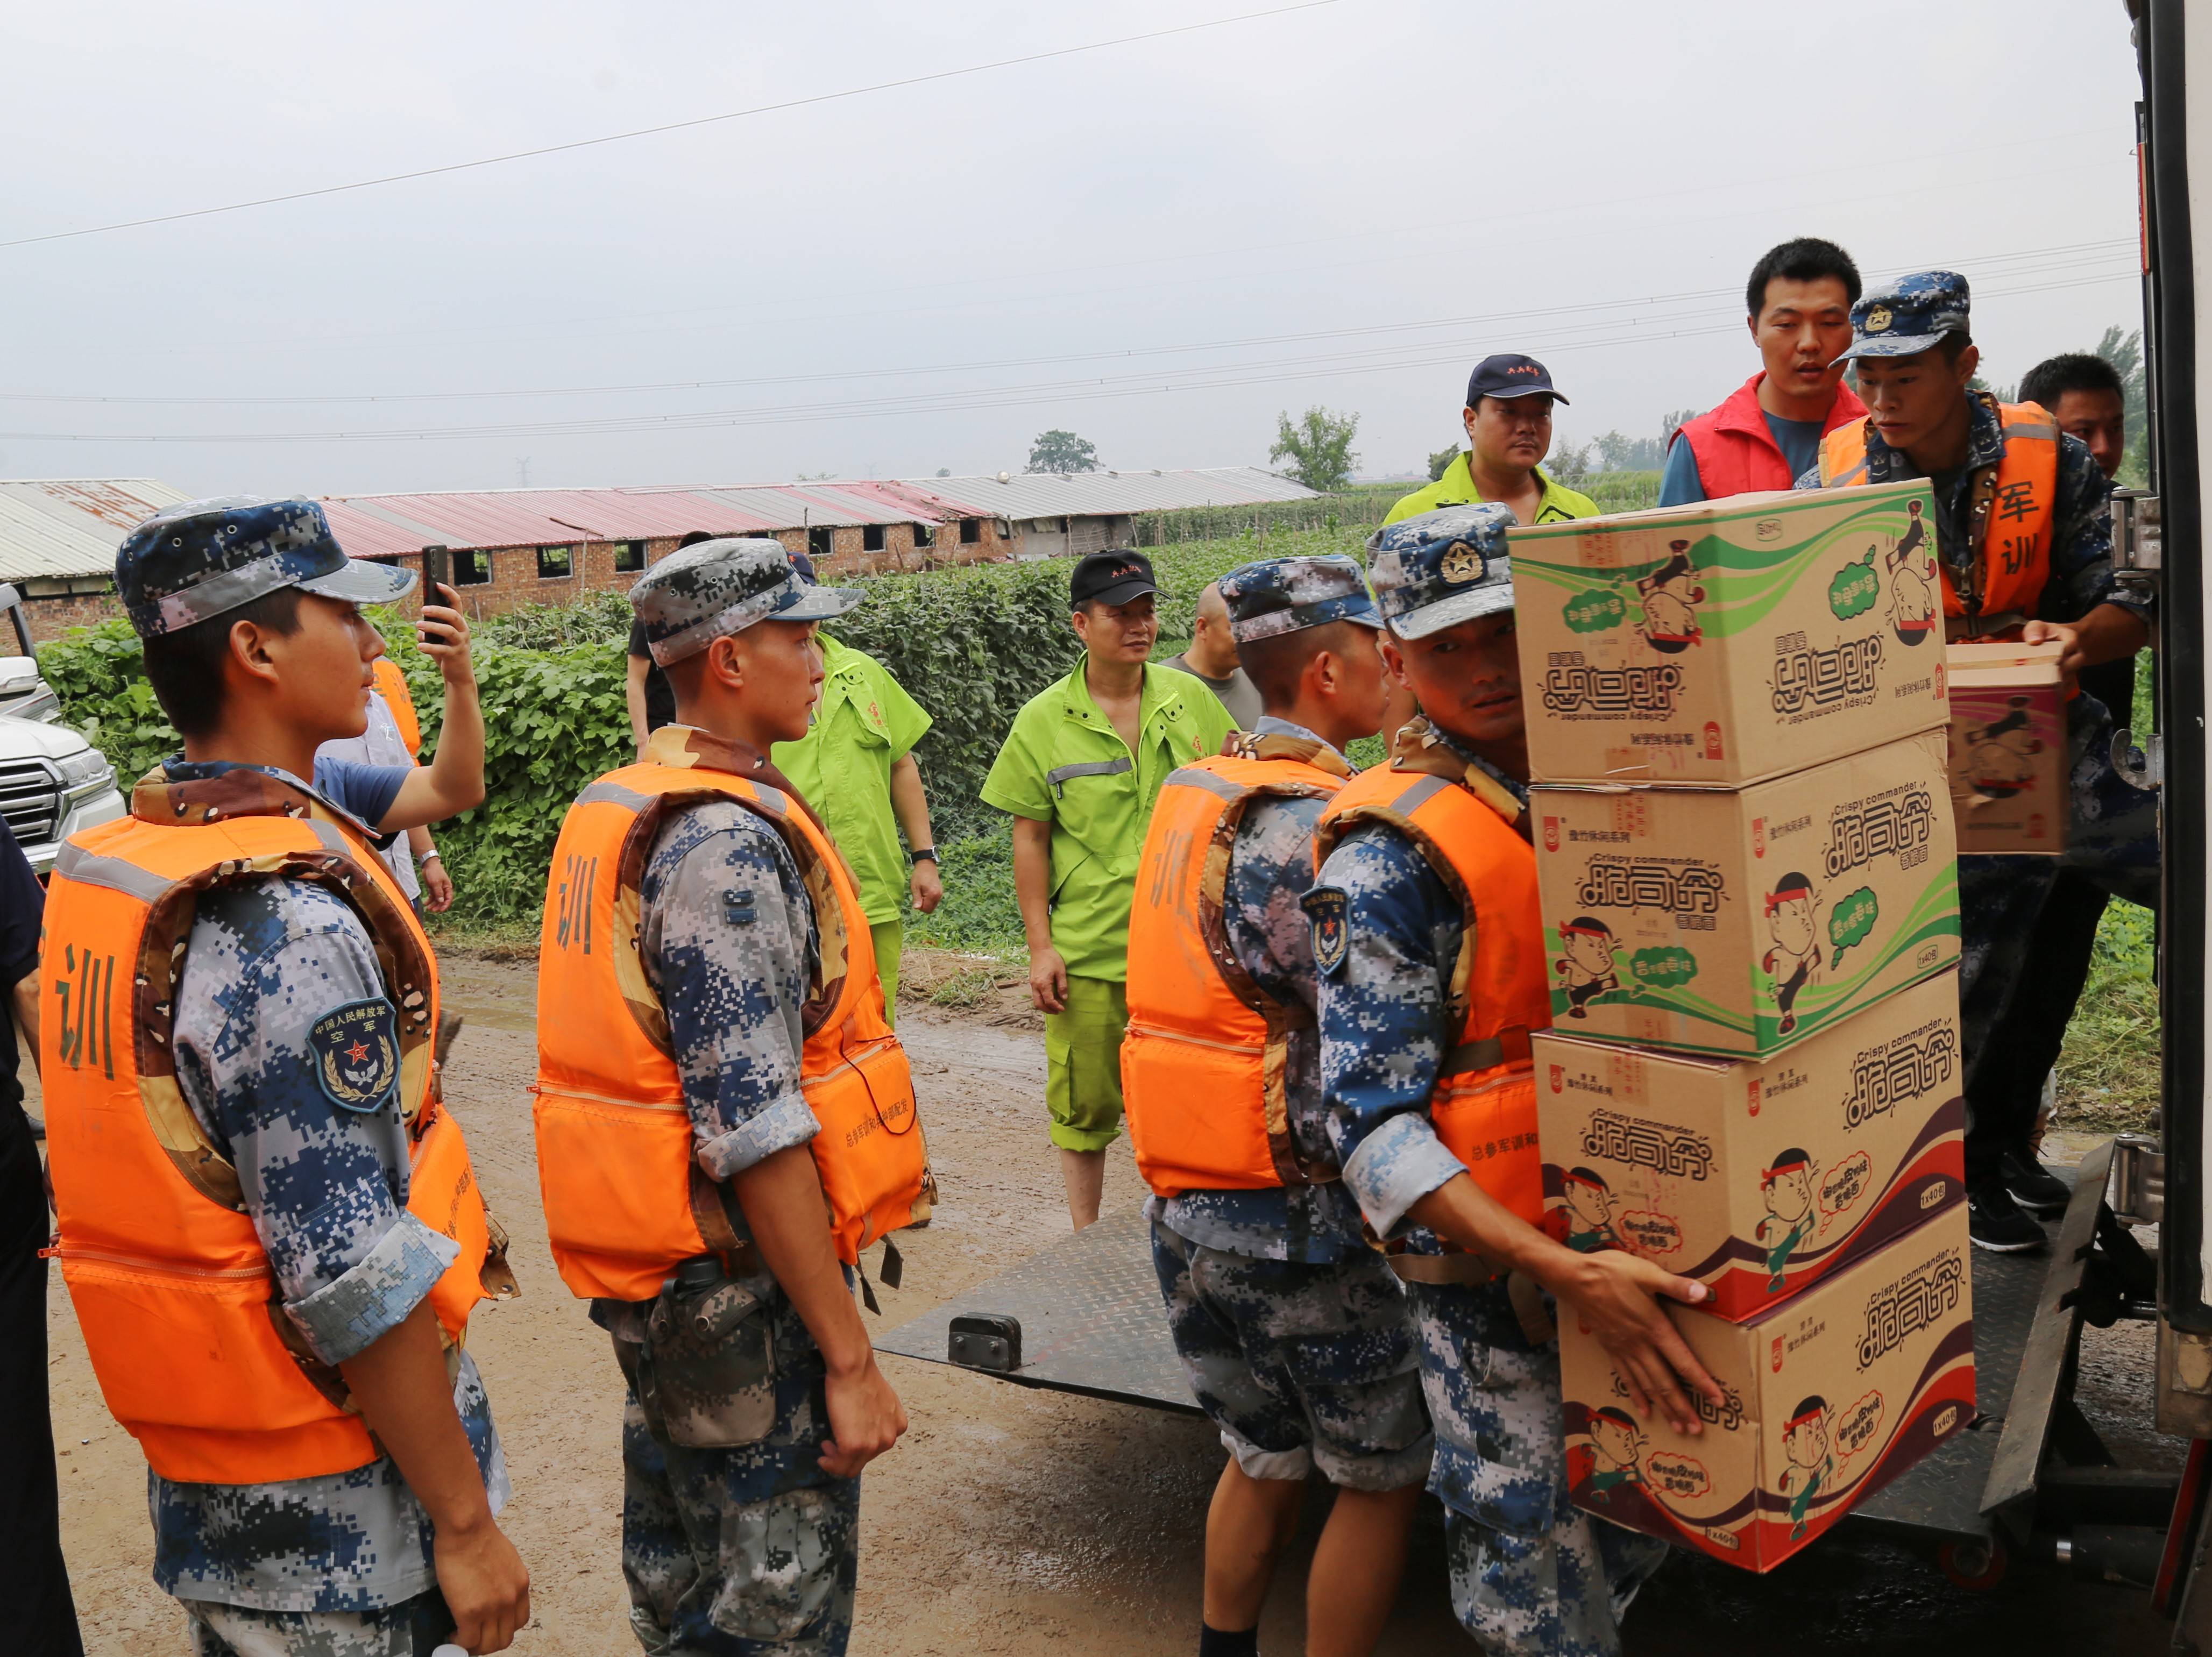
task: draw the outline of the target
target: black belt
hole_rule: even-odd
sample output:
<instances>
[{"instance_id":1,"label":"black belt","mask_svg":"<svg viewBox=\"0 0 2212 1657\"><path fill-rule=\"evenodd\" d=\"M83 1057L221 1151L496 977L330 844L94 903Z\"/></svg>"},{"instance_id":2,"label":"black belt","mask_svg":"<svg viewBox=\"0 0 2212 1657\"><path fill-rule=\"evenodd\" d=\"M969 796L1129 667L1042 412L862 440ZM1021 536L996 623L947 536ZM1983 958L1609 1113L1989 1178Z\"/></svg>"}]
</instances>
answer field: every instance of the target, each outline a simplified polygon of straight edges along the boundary
<instances>
[{"instance_id":1,"label":"black belt","mask_svg":"<svg viewBox=\"0 0 2212 1657\"><path fill-rule=\"evenodd\" d=\"M1451 1076L1472 1071L1492 1069L1508 1063L1526 1063L1531 1059L1530 1034L1526 1028L1514 1027L1492 1037L1461 1044L1444 1053L1438 1076Z\"/></svg>"},{"instance_id":2,"label":"black belt","mask_svg":"<svg viewBox=\"0 0 2212 1657\"><path fill-rule=\"evenodd\" d=\"M1996 641L2002 634L2024 627L2029 618L2021 612L2008 611L1996 615L1969 617L1947 617L1945 624L1947 643L1973 641Z\"/></svg>"}]
</instances>

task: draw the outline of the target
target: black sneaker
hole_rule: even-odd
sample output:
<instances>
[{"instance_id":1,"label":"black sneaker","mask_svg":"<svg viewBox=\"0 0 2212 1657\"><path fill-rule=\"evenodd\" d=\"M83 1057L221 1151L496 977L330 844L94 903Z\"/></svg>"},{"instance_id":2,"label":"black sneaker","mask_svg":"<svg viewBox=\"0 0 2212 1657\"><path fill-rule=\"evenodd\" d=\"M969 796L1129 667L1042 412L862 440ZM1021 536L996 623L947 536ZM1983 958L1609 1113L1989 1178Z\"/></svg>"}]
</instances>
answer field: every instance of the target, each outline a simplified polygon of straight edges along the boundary
<instances>
[{"instance_id":1,"label":"black sneaker","mask_svg":"<svg viewBox=\"0 0 2212 1657\"><path fill-rule=\"evenodd\" d=\"M2050 1171L2030 1153L2007 1151L2000 1159L2002 1183L2018 1205L2039 1214L2063 1213L2071 1200L2072 1188Z\"/></svg>"},{"instance_id":2,"label":"black sneaker","mask_svg":"<svg viewBox=\"0 0 2212 1657\"><path fill-rule=\"evenodd\" d=\"M1970 1188L1967 1193L1971 1240L1976 1247L1994 1252L2025 1252L2043 1248L2046 1240L2041 1225L2016 1205L2001 1178Z\"/></svg>"}]
</instances>

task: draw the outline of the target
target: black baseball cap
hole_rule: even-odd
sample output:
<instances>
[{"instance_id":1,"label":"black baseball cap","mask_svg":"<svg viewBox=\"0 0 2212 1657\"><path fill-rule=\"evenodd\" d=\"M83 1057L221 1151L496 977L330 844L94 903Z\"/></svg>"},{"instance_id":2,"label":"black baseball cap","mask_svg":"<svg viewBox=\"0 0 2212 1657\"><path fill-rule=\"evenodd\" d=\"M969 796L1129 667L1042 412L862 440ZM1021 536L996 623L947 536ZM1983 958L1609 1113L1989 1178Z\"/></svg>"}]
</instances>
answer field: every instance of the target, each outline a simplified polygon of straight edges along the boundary
<instances>
[{"instance_id":1,"label":"black baseball cap","mask_svg":"<svg viewBox=\"0 0 2212 1657\"><path fill-rule=\"evenodd\" d=\"M1483 396L1510 398L1540 393L1549 395L1563 404L1571 401L1557 391L1544 365L1530 356L1516 354L1497 354L1486 358L1474 367L1468 384L1466 406L1474 407Z\"/></svg>"},{"instance_id":2,"label":"black baseball cap","mask_svg":"<svg viewBox=\"0 0 2212 1657\"><path fill-rule=\"evenodd\" d=\"M1158 593L1152 567L1145 555L1130 549L1109 549L1086 555L1078 562L1071 575L1070 590L1072 609L1096 602L1118 606L1147 593Z\"/></svg>"}]
</instances>

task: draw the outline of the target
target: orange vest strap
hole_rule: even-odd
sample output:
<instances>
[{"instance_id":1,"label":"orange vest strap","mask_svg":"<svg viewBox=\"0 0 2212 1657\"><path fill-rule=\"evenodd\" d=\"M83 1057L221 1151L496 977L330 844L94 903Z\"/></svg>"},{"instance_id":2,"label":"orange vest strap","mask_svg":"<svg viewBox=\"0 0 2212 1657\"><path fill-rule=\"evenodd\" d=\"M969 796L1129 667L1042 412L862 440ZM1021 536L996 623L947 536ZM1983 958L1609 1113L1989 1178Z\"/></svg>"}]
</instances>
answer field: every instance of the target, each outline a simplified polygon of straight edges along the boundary
<instances>
[{"instance_id":1,"label":"orange vest strap","mask_svg":"<svg viewBox=\"0 0 2212 1657\"><path fill-rule=\"evenodd\" d=\"M112 889L150 905L168 893L175 883L168 877L126 859L93 853L73 840L64 842L57 853L52 873L66 880Z\"/></svg>"}]
</instances>

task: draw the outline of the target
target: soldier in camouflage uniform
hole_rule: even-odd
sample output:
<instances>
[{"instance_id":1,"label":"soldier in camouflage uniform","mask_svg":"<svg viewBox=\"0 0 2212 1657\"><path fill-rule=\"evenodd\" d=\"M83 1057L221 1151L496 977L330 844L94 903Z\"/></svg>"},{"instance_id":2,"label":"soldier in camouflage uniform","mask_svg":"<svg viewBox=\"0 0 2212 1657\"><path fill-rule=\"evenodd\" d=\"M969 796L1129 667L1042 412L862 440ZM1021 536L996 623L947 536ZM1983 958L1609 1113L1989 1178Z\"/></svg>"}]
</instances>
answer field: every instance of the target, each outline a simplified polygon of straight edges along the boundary
<instances>
[{"instance_id":1,"label":"soldier in camouflage uniform","mask_svg":"<svg viewBox=\"0 0 2212 1657\"><path fill-rule=\"evenodd\" d=\"M1798 479L1800 489L1929 477L1935 500L1935 536L1948 590L1987 592L2000 557L2008 573L2039 555L2044 574L2040 591L2014 614L1983 616L1972 634L2065 643L2064 671L2130 659L2148 640L2148 600L2118 584L2112 564L2110 483L2084 442L2057 431L2038 404L2002 408L1991 395L1968 389L1979 360L1970 336L1970 292L1966 278L1950 271L1911 274L1864 296L1850 309L1863 393L1875 410L1863 425L1864 466L1839 471L1825 460ZM1967 1062L1966 1170L1972 1239L1978 1247L2008 1252L2040 1248L2044 1232L2020 1209L2063 1210L2071 1189L2041 1166L2030 1144L2043 1078L2056 1060L2072 1002L2014 996L2023 971L2064 971L2027 949L2062 869L2110 895L2155 907L2160 886L2155 797L2125 782L2110 762L2112 729L2131 714L2082 693L2068 704L2071 822L2063 857L1967 856L1960 859L1962 1041ZM2024 436L2057 446L2045 547L2023 554L2009 539L2008 446Z\"/></svg>"},{"instance_id":2,"label":"soldier in camouflage uniform","mask_svg":"<svg viewBox=\"0 0 2212 1657\"><path fill-rule=\"evenodd\" d=\"M672 809L654 837L640 884L640 953L653 993L665 1011L702 1171L735 1199L722 1205L753 1268L732 1279L763 1307L773 1367L759 1438L732 1448L688 1448L648 1413L637 1380L655 1302L593 1301L592 1318L611 1333L625 1380L623 1558L635 1636L647 1652L696 1657L838 1657L849 1641L857 1574L860 1470L905 1430L905 1415L880 1371L830 1243L808 1146L819 1126L800 1089L803 1011L820 979L816 912L788 844L760 815L726 798ZM662 561L629 594L655 659L670 674L678 721L652 734L644 758L755 776L794 793L765 758L772 743L800 736L823 675L814 624L856 607L862 593L798 582L779 543L724 539L688 547ZM734 651L712 647L757 628L732 684ZM796 1209L776 1182L796 1172L806 1191ZM772 1269L811 1241L804 1271ZM711 1414L730 1401L701 1398L690 1406Z\"/></svg>"},{"instance_id":3,"label":"soldier in camouflage uniform","mask_svg":"<svg viewBox=\"0 0 2212 1657\"><path fill-rule=\"evenodd\" d=\"M1705 1290L1625 1252L1572 1252L1504 1207L1439 1139L1430 1116L1431 1095L1457 1035L1447 1012L1467 926L1461 901L1412 840L1388 822L1352 818L1304 902L1315 925L1324 1108L1346 1187L1409 1283L1420 1332L1423 1384L1437 1438L1429 1487L1445 1504L1454 1611L1490 1654L1593 1657L1620 1651L1620 1618L1666 1546L1570 1506L1553 1299L1565 1300L1607 1347L1644 1412L1655 1403L1680 1431L1701 1430L1680 1383L1720 1396L1653 1299L1702 1300ZM1392 674L1416 694L1423 715L1394 738L1392 768L1445 777L1469 789L1526 836L1526 750L1504 531L1515 521L1509 508L1486 504L1443 508L1385 528L1374 538L1370 573L1387 627L1382 648ZM1457 1274L1421 1264L1449 1246L1481 1258Z\"/></svg>"},{"instance_id":4,"label":"soldier in camouflage uniform","mask_svg":"<svg viewBox=\"0 0 2212 1657\"><path fill-rule=\"evenodd\" d=\"M388 1030L398 1016L370 935L356 911L326 885L270 875L215 884L200 895L176 985L173 1040L176 1083L216 1152L230 1162L272 1273L283 1317L325 1384L350 1392L382 1443L369 1463L342 1472L260 1484L185 1484L149 1472L156 1582L185 1605L197 1657L407 1657L450 1636L480 1652L503 1649L529 1616L527 1572L493 1519L510 1494L507 1466L475 1362L459 1346L443 1364L427 1297L458 1247L408 1211L410 1146L396 1096L349 1100L319 1079L320 1025L334 1010L368 1008ZM410 574L345 557L314 505L234 497L172 507L130 534L117 555L117 588L144 644L146 670L186 750L139 784L137 814L173 821L195 805L234 816L281 796L293 811L350 815L307 782L320 741L359 734L369 664L383 646L356 605L395 599L413 584ZM422 646L444 669L450 706L475 701L465 622L434 605L419 625ZM398 780L364 778L357 767L349 783L389 801Z\"/></svg>"},{"instance_id":5,"label":"soldier in camouflage uniform","mask_svg":"<svg viewBox=\"0 0 2212 1657\"><path fill-rule=\"evenodd\" d=\"M1394 1274L1362 1239L1358 1207L1335 1181L1239 1190L1192 1189L1149 1201L1152 1251L1176 1347L1194 1393L1231 1454L1209 1511L1202 1657L1249 1657L1276 1551L1295 1522L1309 1475L1316 1468L1339 1491L1309 1576L1308 1650L1317 1657L1354 1657L1370 1650L1395 1593L1413 1508L1429 1466L1431 1445L1409 1308ZM1266 710L1229 750L1249 758L1296 760L1342 777L1351 774L1341 746L1377 731L1387 704L1374 634L1382 624L1357 563L1342 556L1270 560L1238 568L1219 583L1242 666ZM1257 795L1246 804L1231 847L1224 886L1223 926L1228 945L1255 985L1297 1018L1287 1035L1284 1082L1289 1129L1298 1156L1318 1167L1330 1161L1321 1109L1311 943L1299 901L1312 880L1312 828L1326 801L1318 797Z\"/></svg>"}]
</instances>

